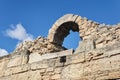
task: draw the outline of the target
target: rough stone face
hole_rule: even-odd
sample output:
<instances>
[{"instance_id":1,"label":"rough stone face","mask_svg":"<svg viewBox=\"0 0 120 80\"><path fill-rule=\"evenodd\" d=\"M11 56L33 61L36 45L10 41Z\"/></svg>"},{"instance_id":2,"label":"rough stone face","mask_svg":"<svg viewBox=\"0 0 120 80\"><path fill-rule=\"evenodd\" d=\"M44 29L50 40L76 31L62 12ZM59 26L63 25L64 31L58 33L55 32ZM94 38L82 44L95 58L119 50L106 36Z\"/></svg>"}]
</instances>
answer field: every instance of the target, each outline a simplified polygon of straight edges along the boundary
<instances>
[{"instance_id":1,"label":"rough stone face","mask_svg":"<svg viewBox=\"0 0 120 80\"><path fill-rule=\"evenodd\" d=\"M76 50L75 53L87 51L95 49L95 44L93 40L85 40L81 42L80 40L79 46Z\"/></svg>"},{"instance_id":2,"label":"rough stone face","mask_svg":"<svg viewBox=\"0 0 120 80\"><path fill-rule=\"evenodd\" d=\"M32 41L26 41L20 44L15 50L12 54L2 57L0 57L0 80L119 80L120 78L120 24L114 25L113 26L102 24L97 23L87 19L88 18L83 18L79 15L67 14L62 17L55 22L52 27L49 31L48 36L47 38L39 37L36 39ZM71 48L70 50L66 50L66 48L62 47L62 42L63 44L64 39L69 33L70 30L79 32L80 34L79 35L82 39L78 47L75 51L75 53Z\"/></svg>"},{"instance_id":3,"label":"rough stone face","mask_svg":"<svg viewBox=\"0 0 120 80\"><path fill-rule=\"evenodd\" d=\"M76 80L80 79L83 75L83 65L79 64L73 64L75 65L71 65L67 67L62 70L62 75L61 73L62 77L62 80Z\"/></svg>"},{"instance_id":4,"label":"rough stone face","mask_svg":"<svg viewBox=\"0 0 120 80\"><path fill-rule=\"evenodd\" d=\"M30 55L32 53L37 53L41 55L48 53L61 51L65 50L65 48L61 46L57 45L54 44L49 42L48 39L47 39L43 37L38 37L38 38L32 41L26 41L18 45L19 46L15 49L14 53L16 54L20 53L18 54L22 54L21 50L22 51L28 50Z\"/></svg>"},{"instance_id":5,"label":"rough stone face","mask_svg":"<svg viewBox=\"0 0 120 80\"><path fill-rule=\"evenodd\" d=\"M29 63L38 62L36 61L41 61L42 59L41 55L37 53L33 53L35 54L30 54L29 59Z\"/></svg>"}]
</instances>

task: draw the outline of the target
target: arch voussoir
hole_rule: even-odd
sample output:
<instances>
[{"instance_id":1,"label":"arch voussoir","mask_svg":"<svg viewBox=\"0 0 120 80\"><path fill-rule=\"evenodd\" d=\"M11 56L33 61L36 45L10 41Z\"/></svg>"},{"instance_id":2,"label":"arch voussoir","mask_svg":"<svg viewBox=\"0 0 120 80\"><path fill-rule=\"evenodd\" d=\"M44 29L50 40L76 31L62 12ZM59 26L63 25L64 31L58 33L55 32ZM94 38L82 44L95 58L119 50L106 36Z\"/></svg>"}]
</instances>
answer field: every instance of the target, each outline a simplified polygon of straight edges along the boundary
<instances>
[{"instance_id":1,"label":"arch voussoir","mask_svg":"<svg viewBox=\"0 0 120 80\"><path fill-rule=\"evenodd\" d=\"M77 20L78 15L68 14L66 15L65 15L59 19L55 22L55 25L59 27L61 25L64 23L69 22L75 22L76 18Z\"/></svg>"}]
</instances>

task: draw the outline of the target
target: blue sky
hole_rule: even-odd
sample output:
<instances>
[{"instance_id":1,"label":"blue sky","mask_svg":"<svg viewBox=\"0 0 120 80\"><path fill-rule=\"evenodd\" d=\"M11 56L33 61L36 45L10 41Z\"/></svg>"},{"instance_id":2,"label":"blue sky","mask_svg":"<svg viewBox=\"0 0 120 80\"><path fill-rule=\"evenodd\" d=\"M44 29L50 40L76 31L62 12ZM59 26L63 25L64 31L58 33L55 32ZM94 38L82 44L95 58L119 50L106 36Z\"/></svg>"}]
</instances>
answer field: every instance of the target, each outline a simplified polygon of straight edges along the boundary
<instances>
[{"instance_id":1,"label":"blue sky","mask_svg":"<svg viewBox=\"0 0 120 80\"><path fill-rule=\"evenodd\" d=\"M48 31L57 19L62 16L69 13L77 14L83 17L87 17L87 18L100 23L111 24L116 24L120 22L120 0L68 0L70 1L66 0L0 0L0 42L0 55L9 52L9 53L13 51L18 43L26 39L34 39L38 36L47 36L48 32ZM71 33L68 37L64 42L64 46L68 48L76 48L76 47L78 44L79 38L78 33L75 33L71 32Z\"/></svg>"}]
</instances>

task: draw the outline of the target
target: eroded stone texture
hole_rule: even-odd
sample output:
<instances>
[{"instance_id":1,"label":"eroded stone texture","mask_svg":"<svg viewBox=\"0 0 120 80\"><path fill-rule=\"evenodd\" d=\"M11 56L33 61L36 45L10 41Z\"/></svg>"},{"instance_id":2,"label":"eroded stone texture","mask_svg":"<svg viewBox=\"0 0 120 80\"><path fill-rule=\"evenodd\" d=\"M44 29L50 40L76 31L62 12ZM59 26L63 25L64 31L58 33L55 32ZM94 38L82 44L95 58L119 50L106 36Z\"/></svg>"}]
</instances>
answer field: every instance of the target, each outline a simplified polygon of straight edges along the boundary
<instances>
[{"instance_id":1,"label":"eroded stone texture","mask_svg":"<svg viewBox=\"0 0 120 80\"><path fill-rule=\"evenodd\" d=\"M40 36L39 37L32 41L26 41L18 45L19 46L15 49L14 53L18 54L18 53L22 54L21 51L23 51L28 50L30 54L33 53L37 53L41 55L48 53L62 51L66 49L66 48L63 47L49 42L48 39Z\"/></svg>"},{"instance_id":2,"label":"eroded stone texture","mask_svg":"<svg viewBox=\"0 0 120 80\"><path fill-rule=\"evenodd\" d=\"M56 21L55 23L49 31L48 37L47 38L39 37L36 39L32 41L26 41L20 44L15 50L12 54L2 57L0 57L0 80L119 80L120 78L120 24L114 25L113 26L102 24L97 23L87 19L88 18L83 18L79 15L67 14ZM70 30L79 32L81 34L79 34L83 41L79 42L79 45L75 51L75 53L72 49L68 50L65 50L65 49L62 45L64 38L68 35Z\"/></svg>"},{"instance_id":3,"label":"eroded stone texture","mask_svg":"<svg viewBox=\"0 0 120 80\"><path fill-rule=\"evenodd\" d=\"M61 56L55 57L51 59L47 59L40 61L39 61L32 63L27 64L23 64L16 66L11 66L7 67L7 65L4 69L0 70L0 80L102 80L119 79L120 77L120 45L116 44L115 44L112 46L108 47L99 49L95 49L91 51L88 51L75 54L69 55L66 56L66 60L63 64L60 60L61 60ZM67 53L69 51L66 51L66 55ZM7 64L9 63L4 63ZM62 54L61 52L60 54Z\"/></svg>"},{"instance_id":4,"label":"eroded stone texture","mask_svg":"<svg viewBox=\"0 0 120 80\"><path fill-rule=\"evenodd\" d=\"M79 35L82 40L76 50L76 53L81 52L88 50L92 50L96 48L101 48L112 45L115 43L119 42L120 40L120 24L114 25L110 25L100 24L96 22L86 19L88 18L83 18L80 16L78 15L69 14L65 15L57 20L53 25L51 29L49 30L48 39L51 43L56 43L54 44L62 45L63 42L65 37L68 35L70 30L74 31L79 32Z\"/></svg>"}]
</instances>

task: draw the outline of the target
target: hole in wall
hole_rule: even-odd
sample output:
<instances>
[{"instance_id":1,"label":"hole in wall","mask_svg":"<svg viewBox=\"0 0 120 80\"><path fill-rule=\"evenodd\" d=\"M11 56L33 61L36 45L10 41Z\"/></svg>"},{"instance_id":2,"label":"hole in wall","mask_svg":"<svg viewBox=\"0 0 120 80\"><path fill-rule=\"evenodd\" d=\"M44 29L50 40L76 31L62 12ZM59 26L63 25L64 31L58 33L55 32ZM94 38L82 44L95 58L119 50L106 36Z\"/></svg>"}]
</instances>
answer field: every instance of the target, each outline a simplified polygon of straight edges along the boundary
<instances>
[{"instance_id":1,"label":"hole in wall","mask_svg":"<svg viewBox=\"0 0 120 80\"><path fill-rule=\"evenodd\" d=\"M83 40L79 37L79 32L74 32L71 30L70 29L70 34L66 37L65 38L63 42L63 46L68 49L74 48L72 49L76 50L77 46L78 48L79 42L79 41Z\"/></svg>"}]
</instances>

